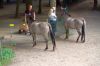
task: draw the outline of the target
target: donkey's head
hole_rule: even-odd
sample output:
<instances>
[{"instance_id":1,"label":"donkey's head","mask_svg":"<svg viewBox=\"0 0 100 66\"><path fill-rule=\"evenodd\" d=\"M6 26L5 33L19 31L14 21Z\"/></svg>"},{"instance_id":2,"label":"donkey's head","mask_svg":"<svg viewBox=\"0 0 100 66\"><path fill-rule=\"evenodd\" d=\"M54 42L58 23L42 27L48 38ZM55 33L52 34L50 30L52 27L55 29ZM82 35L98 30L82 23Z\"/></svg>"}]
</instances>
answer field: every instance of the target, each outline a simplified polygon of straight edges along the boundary
<instances>
[{"instance_id":1,"label":"donkey's head","mask_svg":"<svg viewBox=\"0 0 100 66\"><path fill-rule=\"evenodd\" d=\"M68 13L68 9L66 8L61 7L61 14L62 16L66 16L70 17L72 16Z\"/></svg>"}]
</instances>

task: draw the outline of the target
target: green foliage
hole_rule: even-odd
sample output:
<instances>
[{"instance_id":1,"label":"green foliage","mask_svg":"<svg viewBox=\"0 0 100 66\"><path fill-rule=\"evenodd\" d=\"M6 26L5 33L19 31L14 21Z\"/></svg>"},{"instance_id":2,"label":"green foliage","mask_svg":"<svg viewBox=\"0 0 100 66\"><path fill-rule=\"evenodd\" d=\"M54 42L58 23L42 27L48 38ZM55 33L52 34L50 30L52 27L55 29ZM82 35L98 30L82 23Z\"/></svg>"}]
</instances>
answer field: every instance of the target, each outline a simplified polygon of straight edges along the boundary
<instances>
[{"instance_id":1,"label":"green foliage","mask_svg":"<svg viewBox=\"0 0 100 66\"><path fill-rule=\"evenodd\" d=\"M0 59L1 65L5 65L8 64L15 55L13 51L11 50L13 49L7 48L1 48L0 53Z\"/></svg>"},{"instance_id":2,"label":"green foliage","mask_svg":"<svg viewBox=\"0 0 100 66\"><path fill-rule=\"evenodd\" d=\"M1 62L0 61L0 66L2 66Z\"/></svg>"},{"instance_id":3,"label":"green foliage","mask_svg":"<svg viewBox=\"0 0 100 66\"><path fill-rule=\"evenodd\" d=\"M86 1L84 0L63 0L63 5L64 7L69 6L72 4L81 2L82 1Z\"/></svg>"}]
</instances>

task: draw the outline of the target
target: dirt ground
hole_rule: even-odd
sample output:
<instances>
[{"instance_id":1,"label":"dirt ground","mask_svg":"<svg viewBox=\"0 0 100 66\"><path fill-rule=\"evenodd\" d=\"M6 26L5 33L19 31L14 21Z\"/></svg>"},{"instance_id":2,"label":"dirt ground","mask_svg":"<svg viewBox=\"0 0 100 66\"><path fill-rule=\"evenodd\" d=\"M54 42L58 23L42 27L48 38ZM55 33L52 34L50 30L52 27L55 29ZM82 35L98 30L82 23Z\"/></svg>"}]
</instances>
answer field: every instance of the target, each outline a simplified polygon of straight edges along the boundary
<instances>
[{"instance_id":1,"label":"dirt ground","mask_svg":"<svg viewBox=\"0 0 100 66\"><path fill-rule=\"evenodd\" d=\"M15 41L16 43L16 47L15 45L14 49L16 56L13 60L11 64L8 66L99 66L100 64L100 48L99 50L100 46L100 12L96 11L92 11L89 9L84 10L84 6L83 9L80 9L80 5L77 9L76 7L72 8L75 9L69 13L74 17L83 17L85 18L87 23L86 32L86 42L84 43L76 43L75 41L77 37L77 34L75 30L72 30L72 34L68 40L64 40L64 34L60 35L59 38L56 38L56 42L57 46L55 52L50 51L52 50L52 44L50 40L49 43L49 49L46 51L44 51L45 45L44 41L42 37L38 37L38 42L37 47L36 45L33 49L32 44L32 37L27 35L22 35L14 34L11 40ZM6 31L6 29L0 29L3 31L1 31L3 35L4 31L3 33L4 30ZM5 40L6 42L10 40ZM9 35L10 34L6 35L9 36ZM79 7L79 11L78 9Z\"/></svg>"},{"instance_id":2,"label":"dirt ground","mask_svg":"<svg viewBox=\"0 0 100 66\"><path fill-rule=\"evenodd\" d=\"M100 23L99 12L92 12L88 11L90 12L82 12L81 16L85 17L87 22L86 37L86 42L84 43L75 43L75 42L77 35L75 31L73 31L73 36L72 34L68 40L64 40L64 36L62 35L61 34L60 38L56 38L56 41L57 47L55 52L50 51L52 50L52 45L50 41L49 43L49 47L48 51L44 51L45 46L45 42L44 44L43 39L38 37L38 42L37 46L33 48L32 45L32 38L28 36L18 35L13 35L13 39L17 42L14 50L16 54L16 56L13 61L11 65L8 66L33 66L31 65L38 66L99 66L100 62L100 36L99 38L100 34L100 29L99 31L100 25L99 27ZM77 14L76 12L75 14Z\"/></svg>"}]
</instances>

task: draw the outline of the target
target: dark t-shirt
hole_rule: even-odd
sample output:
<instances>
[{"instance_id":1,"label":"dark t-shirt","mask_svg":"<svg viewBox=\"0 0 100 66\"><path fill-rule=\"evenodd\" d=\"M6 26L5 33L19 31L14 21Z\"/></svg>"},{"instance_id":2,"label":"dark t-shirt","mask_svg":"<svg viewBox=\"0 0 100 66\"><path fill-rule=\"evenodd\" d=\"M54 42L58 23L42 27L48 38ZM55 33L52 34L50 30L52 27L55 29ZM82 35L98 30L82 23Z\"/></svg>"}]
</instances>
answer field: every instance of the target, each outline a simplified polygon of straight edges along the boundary
<instances>
[{"instance_id":1,"label":"dark t-shirt","mask_svg":"<svg viewBox=\"0 0 100 66\"><path fill-rule=\"evenodd\" d=\"M26 18L31 20L34 21L34 11L33 10L31 11L27 10L25 11L26 17Z\"/></svg>"}]
</instances>

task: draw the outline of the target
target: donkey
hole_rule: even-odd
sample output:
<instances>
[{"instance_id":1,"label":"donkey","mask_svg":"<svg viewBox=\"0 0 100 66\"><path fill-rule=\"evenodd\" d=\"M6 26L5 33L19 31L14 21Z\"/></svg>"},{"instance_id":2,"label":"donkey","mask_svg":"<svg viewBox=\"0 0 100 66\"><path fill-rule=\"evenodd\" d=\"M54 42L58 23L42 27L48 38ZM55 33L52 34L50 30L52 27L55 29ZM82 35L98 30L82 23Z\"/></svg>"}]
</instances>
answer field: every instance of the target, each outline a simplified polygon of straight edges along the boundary
<instances>
[{"instance_id":1,"label":"donkey","mask_svg":"<svg viewBox=\"0 0 100 66\"><path fill-rule=\"evenodd\" d=\"M50 36L52 41L53 47L53 51L54 51L56 46L55 37L53 33L52 28L50 24L46 22L35 22L37 21L33 22L32 23L30 26L30 31L32 35L33 39L33 47L36 46L37 42L36 44L36 36L38 35L42 35L44 38L46 43L46 47L45 50L49 49L48 48L48 44L49 36Z\"/></svg>"},{"instance_id":2,"label":"donkey","mask_svg":"<svg viewBox=\"0 0 100 66\"><path fill-rule=\"evenodd\" d=\"M71 28L69 29L73 29L77 30L78 36L76 42L78 42L81 35L81 42L83 42L84 44L85 40L85 34L86 22L84 18L75 18L71 17L71 16L68 12L67 13L65 9L67 8L62 8L62 13L64 20L64 24L66 32L67 30L67 29ZM66 37L64 38L67 38L68 37L67 33L66 33Z\"/></svg>"}]
</instances>

